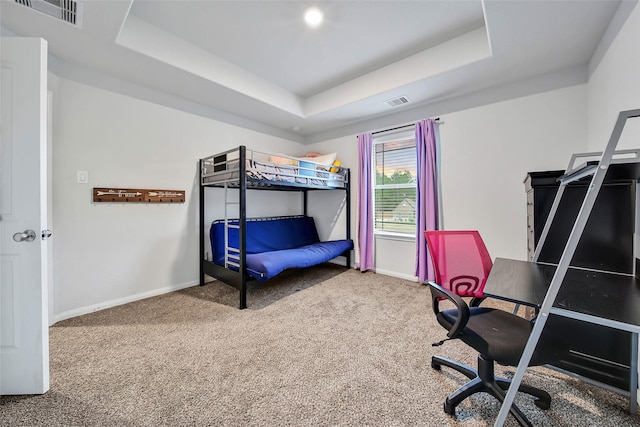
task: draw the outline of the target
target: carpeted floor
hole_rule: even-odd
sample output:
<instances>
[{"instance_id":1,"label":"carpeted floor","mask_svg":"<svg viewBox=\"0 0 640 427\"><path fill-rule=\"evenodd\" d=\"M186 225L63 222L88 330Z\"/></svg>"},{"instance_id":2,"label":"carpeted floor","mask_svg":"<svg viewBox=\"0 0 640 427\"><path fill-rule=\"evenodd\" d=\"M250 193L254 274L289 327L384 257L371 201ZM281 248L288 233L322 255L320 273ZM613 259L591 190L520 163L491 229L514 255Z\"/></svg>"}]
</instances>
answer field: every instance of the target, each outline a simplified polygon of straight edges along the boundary
<instances>
[{"instance_id":1,"label":"carpeted floor","mask_svg":"<svg viewBox=\"0 0 640 427\"><path fill-rule=\"evenodd\" d=\"M249 290L249 309L237 310L237 291L216 282L63 321L50 328L51 390L43 396L5 396L0 398L0 426L344 426L492 426L500 406L488 395L476 395L459 406L456 418L445 415L441 408L445 396L467 381L465 377L446 368L437 372L430 367L430 355L437 353L474 365L476 354L459 341L449 341L439 348L430 345L446 336L431 312L427 288L416 283L327 264L309 270L288 272L270 283ZM553 399L550 411L539 410L526 396L518 396L516 401L535 426L640 426L640 416L627 414L627 398L541 367L528 370L524 381L549 391ZM515 368L498 369L505 377L513 374ZM517 425L511 417L506 425Z\"/></svg>"}]
</instances>

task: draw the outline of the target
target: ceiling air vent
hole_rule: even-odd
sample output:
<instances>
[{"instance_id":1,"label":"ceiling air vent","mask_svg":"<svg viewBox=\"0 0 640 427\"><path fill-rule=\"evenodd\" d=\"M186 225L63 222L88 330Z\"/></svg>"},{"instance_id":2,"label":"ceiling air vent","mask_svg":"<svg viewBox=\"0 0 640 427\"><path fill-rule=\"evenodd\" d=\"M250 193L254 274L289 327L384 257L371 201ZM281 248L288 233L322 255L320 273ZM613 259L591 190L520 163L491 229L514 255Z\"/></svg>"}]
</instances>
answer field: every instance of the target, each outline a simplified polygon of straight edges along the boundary
<instances>
[{"instance_id":1,"label":"ceiling air vent","mask_svg":"<svg viewBox=\"0 0 640 427\"><path fill-rule=\"evenodd\" d=\"M73 0L15 0L16 3L23 5L53 17L79 27L80 21L81 4L77 1Z\"/></svg>"},{"instance_id":2,"label":"ceiling air vent","mask_svg":"<svg viewBox=\"0 0 640 427\"><path fill-rule=\"evenodd\" d=\"M402 96L397 98L395 98L384 102L388 105L388 106L393 108L396 107L409 103L410 101L406 96Z\"/></svg>"}]
</instances>

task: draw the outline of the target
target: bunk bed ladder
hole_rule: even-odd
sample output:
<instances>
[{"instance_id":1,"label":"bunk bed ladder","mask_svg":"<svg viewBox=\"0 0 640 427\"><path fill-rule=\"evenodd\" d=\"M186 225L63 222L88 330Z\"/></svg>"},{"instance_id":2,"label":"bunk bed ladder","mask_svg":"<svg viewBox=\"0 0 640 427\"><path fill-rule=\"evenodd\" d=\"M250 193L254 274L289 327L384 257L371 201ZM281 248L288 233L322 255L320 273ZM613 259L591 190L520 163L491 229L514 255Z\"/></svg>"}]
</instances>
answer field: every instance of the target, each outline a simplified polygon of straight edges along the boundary
<instances>
[{"instance_id":1,"label":"bunk bed ladder","mask_svg":"<svg viewBox=\"0 0 640 427\"><path fill-rule=\"evenodd\" d=\"M228 210L230 206L239 205L239 201L233 201L229 200L228 184L225 181L224 186L224 255L225 268L232 266L236 268L240 268L239 261L239 248L229 246L229 229L239 229L240 225L231 224L231 221ZM238 260L233 262L232 259Z\"/></svg>"},{"instance_id":2,"label":"bunk bed ladder","mask_svg":"<svg viewBox=\"0 0 640 427\"><path fill-rule=\"evenodd\" d=\"M238 179L237 184L238 196L238 200L229 200L229 189L236 186L231 186L229 182L224 181L224 225L223 229L224 235L224 264L225 268L233 267L238 273L238 278L235 285L240 292L239 305L240 310L246 308L247 304L247 283L248 279L246 269L246 187L247 183L246 178L246 163L247 155L245 146L240 146L238 150ZM229 229L238 229L238 247L232 247L229 242ZM237 215L231 216L237 218L238 224L231 224L232 220L229 216L229 209L233 206L237 206Z\"/></svg>"},{"instance_id":3,"label":"bunk bed ladder","mask_svg":"<svg viewBox=\"0 0 640 427\"><path fill-rule=\"evenodd\" d=\"M594 204L614 155L618 143L627 119L636 117L640 117L640 109L620 112L609 140L597 165L587 165L574 167L575 156L571 160L568 169L564 175L559 178L560 185L536 249L533 261L537 260L553 220L566 186L572 182L587 176L592 175L591 181L576 219L539 312L534 326L500 410L495 426L502 427L506 420L525 372L530 362L549 315L554 312L553 305L579 242Z\"/></svg>"}]
</instances>

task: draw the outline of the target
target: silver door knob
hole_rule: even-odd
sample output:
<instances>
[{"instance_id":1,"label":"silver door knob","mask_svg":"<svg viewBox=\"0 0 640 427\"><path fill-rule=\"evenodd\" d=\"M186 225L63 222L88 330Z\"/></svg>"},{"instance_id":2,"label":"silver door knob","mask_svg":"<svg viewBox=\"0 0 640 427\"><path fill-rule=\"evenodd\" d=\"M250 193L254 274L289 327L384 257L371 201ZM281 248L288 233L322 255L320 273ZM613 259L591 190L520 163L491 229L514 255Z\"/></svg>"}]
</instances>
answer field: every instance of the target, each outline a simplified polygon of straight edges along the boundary
<instances>
[{"instance_id":1,"label":"silver door knob","mask_svg":"<svg viewBox=\"0 0 640 427\"><path fill-rule=\"evenodd\" d=\"M51 238L52 233L51 231L47 229L42 231L41 236L42 240L47 240L50 236Z\"/></svg>"},{"instance_id":2,"label":"silver door knob","mask_svg":"<svg viewBox=\"0 0 640 427\"><path fill-rule=\"evenodd\" d=\"M36 233L32 230L26 230L23 232L19 232L14 234L13 236L13 240L17 242L21 242L25 241L30 242L36 239Z\"/></svg>"}]
</instances>

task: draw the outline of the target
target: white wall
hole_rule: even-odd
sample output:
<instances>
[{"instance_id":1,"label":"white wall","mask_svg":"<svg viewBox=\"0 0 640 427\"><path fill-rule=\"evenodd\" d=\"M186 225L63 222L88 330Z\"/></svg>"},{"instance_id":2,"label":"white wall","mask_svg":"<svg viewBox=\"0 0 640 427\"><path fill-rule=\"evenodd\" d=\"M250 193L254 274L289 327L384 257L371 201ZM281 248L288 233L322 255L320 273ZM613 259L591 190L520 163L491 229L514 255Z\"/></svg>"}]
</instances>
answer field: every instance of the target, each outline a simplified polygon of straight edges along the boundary
<instances>
[{"instance_id":1,"label":"white wall","mask_svg":"<svg viewBox=\"0 0 640 427\"><path fill-rule=\"evenodd\" d=\"M587 91L586 84L567 88L488 105L441 116L444 124L440 126L441 138L444 227L450 229L460 228L480 229L492 256L526 259L526 197L523 181L528 171L565 169L572 153L587 151ZM415 244L413 240L405 241L376 237L376 271L404 278L414 278ZM352 219L355 240L357 225L357 142L355 134L309 146L312 151L337 152L344 165L352 168Z\"/></svg>"},{"instance_id":2,"label":"white wall","mask_svg":"<svg viewBox=\"0 0 640 427\"><path fill-rule=\"evenodd\" d=\"M225 124L60 78L53 89L53 151L54 295L55 318L58 320L109 306L195 284L198 280L198 241L199 237L197 167L197 159L243 144L255 149L279 152L299 152L305 148L296 143ZM92 187L103 187L186 190L186 204L122 204L92 203ZM248 215L300 213L301 197L293 194L263 192L252 197L248 209ZM222 216L220 192L208 196L208 220ZM76 184L76 170L89 171L89 184Z\"/></svg>"},{"instance_id":3,"label":"white wall","mask_svg":"<svg viewBox=\"0 0 640 427\"><path fill-rule=\"evenodd\" d=\"M640 6L636 5L633 11L602 59L590 77L588 84L588 115L589 119L588 138L590 151L599 151L603 150L610 136L619 112L625 110L640 109L640 51L638 44L640 37ZM640 148L640 118L629 119L618 146L619 149Z\"/></svg>"},{"instance_id":4,"label":"white wall","mask_svg":"<svg viewBox=\"0 0 640 427\"><path fill-rule=\"evenodd\" d=\"M571 154L585 151L587 147L587 136L586 85L581 85L502 102L442 116L445 125L441 126L442 188L444 229L479 229L493 258L498 257L525 259L527 255L526 230L526 196L523 181L527 172L560 169L566 169Z\"/></svg>"},{"instance_id":5,"label":"white wall","mask_svg":"<svg viewBox=\"0 0 640 427\"><path fill-rule=\"evenodd\" d=\"M357 141L355 136L348 136L310 145L304 147L305 152L337 153L337 158L343 166L351 169L350 181L351 191L351 216L350 220L351 228L350 236L357 246L357 226L356 215L358 179L357 172ZM316 223L321 239L333 240L345 238L346 216L347 214L343 192L332 192L316 193L313 203L310 200L310 211L315 213L320 211L319 205L324 205L326 214L321 216L314 213ZM344 258L337 258L334 262L341 263ZM355 259L351 259L352 267L355 263Z\"/></svg>"}]
</instances>

